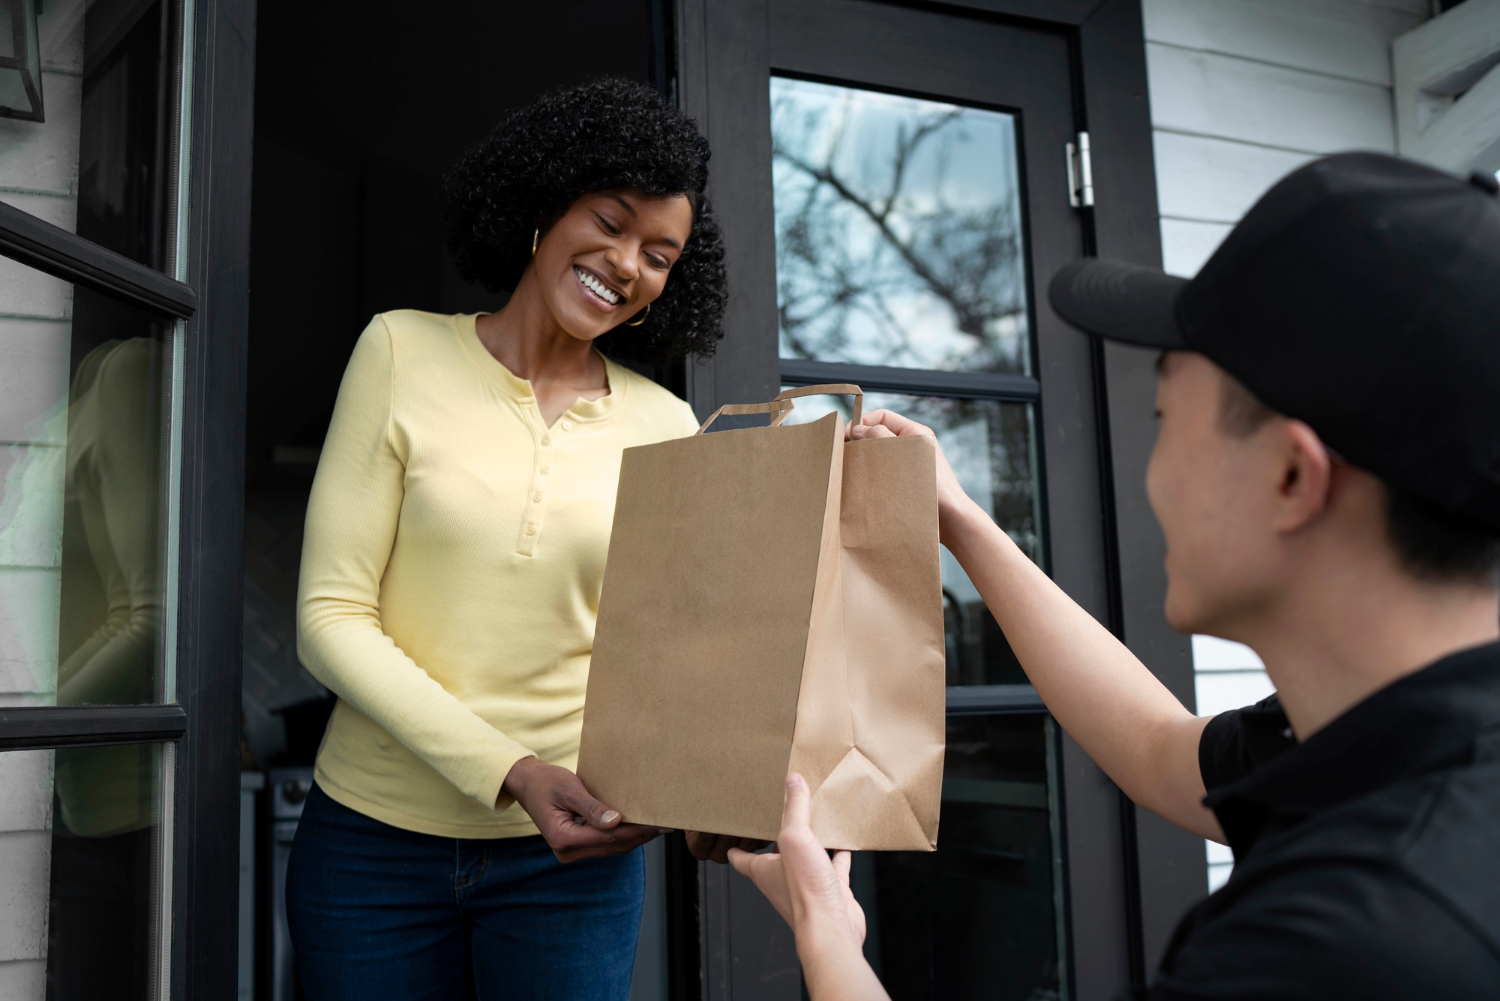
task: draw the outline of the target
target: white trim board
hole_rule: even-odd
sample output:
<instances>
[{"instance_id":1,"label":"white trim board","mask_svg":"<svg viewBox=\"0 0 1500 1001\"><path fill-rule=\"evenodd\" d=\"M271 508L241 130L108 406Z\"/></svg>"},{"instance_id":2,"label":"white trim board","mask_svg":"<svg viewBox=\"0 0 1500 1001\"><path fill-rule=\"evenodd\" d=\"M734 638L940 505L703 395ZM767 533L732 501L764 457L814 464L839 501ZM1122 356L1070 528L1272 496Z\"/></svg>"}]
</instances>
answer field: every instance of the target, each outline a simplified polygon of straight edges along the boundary
<instances>
[{"instance_id":1,"label":"white trim board","mask_svg":"<svg viewBox=\"0 0 1500 1001\"><path fill-rule=\"evenodd\" d=\"M1395 139L1388 88L1244 59L1147 42L1150 103L1153 123L1157 128L1266 145L1313 154L1322 154L1354 148L1394 150Z\"/></svg>"},{"instance_id":2,"label":"white trim board","mask_svg":"<svg viewBox=\"0 0 1500 1001\"><path fill-rule=\"evenodd\" d=\"M1224 54L1290 68L1384 86L1391 86L1390 40L1422 23L1426 14L1370 6L1353 0L1144 0L1143 10L1146 41Z\"/></svg>"},{"instance_id":3,"label":"white trim board","mask_svg":"<svg viewBox=\"0 0 1500 1001\"><path fill-rule=\"evenodd\" d=\"M1234 224L1271 185L1313 158L1311 154L1286 151L1229 140L1157 130L1153 137L1157 169L1159 214L1177 220Z\"/></svg>"},{"instance_id":4,"label":"white trim board","mask_svg":"<svg viewBox=\"0 0 1500 1001\"><path fill-rule=\"evenodd\" d=\"M1500 0L1469 0L1395 39L1392 44L1398 148L1402 154L1458 173L1500 171Z\"/></svg>"}]
</instances>

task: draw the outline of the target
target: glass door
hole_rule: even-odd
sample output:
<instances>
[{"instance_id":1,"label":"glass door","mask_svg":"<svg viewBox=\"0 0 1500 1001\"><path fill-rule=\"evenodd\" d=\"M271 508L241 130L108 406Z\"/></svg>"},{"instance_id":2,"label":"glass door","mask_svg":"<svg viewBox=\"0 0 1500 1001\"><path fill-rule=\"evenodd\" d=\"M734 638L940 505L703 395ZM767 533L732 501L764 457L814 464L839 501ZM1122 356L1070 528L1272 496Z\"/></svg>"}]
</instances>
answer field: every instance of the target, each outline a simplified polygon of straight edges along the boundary
<instances>
[{"instance_id":1,"label":"glass door","mask_svg":"<svg viewBox=\"0 0 1500 1001\"><path fill-rule=\"evenodd\" d=\"M865 410L893 409L934 428L965 490L1040 564L1046 556L1036 434L1041 388L1036 371L1020 148L1024 119L1016 112L821 81L776 75L770 81L779 354L784 385L855 381L867 390ZM871 923L865 953L891 994L905 998L1054 998L1067 996L1055 734L991 613L956 560L942 550L947 683L956 695L950 716L939 847L935 853L858 853L852 882ZM789 421L813 420L847 401L833 397L802 401Z\"/></svg>"},{"instance_id":2,"label":"glass door","mask_svg":"<svg viewBox=\"0 0 1500 1001\"><path fill-rule=\"evenodd\" d=\"M936 431L964 488L1039 563L1043 538L1035 436L1035 405L1038 399L1023 217L1017 114L828 83L774 75L770 81L779 352L785 385L832 380L857 382L870 391L864 409L891 409L915 418ZM942 551L949 686L1026 684L1026 680L989 612L956 560ZM802 401L790 421L814 420L832 407L848 408L842 397Z\"/></svg>"},{"instance_id":3,"label":"glass door","mask_svg":"<svg viewBox=\"0 0 1500 1001\"><path fill-rule=\"evenodd\" d=\"M0 77L0 997L22 1001L185 997L209 983L187 973L181 957L191 949L205 971L216 966L222 947L205 946L201 933L217 916L188 906L199 891L233 898L232 869L216 880L215 835L234 831L233 786L205 787L216 763L237 757L234 732L216 749L205 690L238 665L203 657L202 631L234 626L238 606L224 606L201 571L201 557L239 529L232 509L206 532L199 506L209 498L199 478L231 476L243 459L230 448L205 448L201 427L236 417L233 399L205 405L204 386L219 358L203 341L217 289L195 262L210 210L236 189L188 198L216 151L192 127L199 16L234 16L233 9L185 0L27 0L9 4L2 29L12 48ZM232 323L214 334L234 339Z\"/></svg>"},{"instance_id":4,"label":"glass door","mask_svg":"<svg viewBox=\"0 0 1500 1001\"><path fill-rule=\"evenodd\" d=\"M90 744L80 732L130 706L143 709L129 721L163 723L178 715L170 616L177 573L171 561L176 515L172 483L179 457L175 428L181 412L180 353L184 318L11 259L2 262L0 346L8 392L0 392L0 465L0 640L3 698L10 707L70 707L47 746L0 752L0 869L13 884L0 919L0 996L22 1000L163 996L169 939L174 745L168 740ZM147 269L171 279L182 273L179 248L181 153L176 124L183 99L183 24L180 4L61 0L38 10L12 7L12 15L35 23L38 67L35 118L4 118L0 178L8 219L54 225L77 238L73 250L104 251L134 279ZM12 710L0 724L3 738L29 717Z\"/></svg>"},{"instance_id":5,"label":"glass door","mask_svg":"<svg viewBox=\"0 0 1500 1001\"><path fill-rule=\"evenodd\" d=\"M1101 437L1101 375L1093 347L1053 314L1044 292L1051 275L1088 249L1089 219L1071 202L1066 153L1079 128L1077 35L1072 26L1006 19L971 4L935 6L844 0L770 0L754 3L707 2L682 28L704 38L702 64L684 56L685 106L705 119L715 156L709 192L722 214L735 304L723 352L689 380L696 407L768 397L782 387L855 382L866 391L865 410L894 409L933 427L963 486L1027 554L1101 621L1111 621L1107 461ZM854 884L871 922L865 953L894 997L1042 999L1095 996L1078 990L1074 959L1081 950L1111 958L1125 952L1126 910L1103 912L1126 895L1118 793L1053 723L976 590L954 558L942 552L948 697L948 742L938 849L932 853L864 853L855 859ZM727 877L704 869L704 997L794 997L771 985L796 968L774 919ZM848 402L839 398L804 398L791 420L811 420ZM759 969L759 985L739 971Z\"/></svg>"},{"instance_id":6,"label":"glass door","mask_svg":"<svg viewBox=\"0 0 1500 1001\"><path fill-rule=\"evenodd\" d=\"M910 391L870 391L864 406L904 413L935 429L964 487L1035 561L1044 558L1034 419L1041 388L1035 379L1016 113L775 75L770 79L779 351L784 384L837 380ZM1024 700L1026 678L985 604L956 560L942 550L947 684L971 697L949 723L940 844L937 853L859 853L852 881L871 923L865 952L890 993L905 998L1033 998L1066 996L1065 946L1059 914L1061 874L1052 729L1043 713L987 714L972 685ZM834 397L802 401L791 422L811 420L846 401Z\"/></svg>"}]
</instances>

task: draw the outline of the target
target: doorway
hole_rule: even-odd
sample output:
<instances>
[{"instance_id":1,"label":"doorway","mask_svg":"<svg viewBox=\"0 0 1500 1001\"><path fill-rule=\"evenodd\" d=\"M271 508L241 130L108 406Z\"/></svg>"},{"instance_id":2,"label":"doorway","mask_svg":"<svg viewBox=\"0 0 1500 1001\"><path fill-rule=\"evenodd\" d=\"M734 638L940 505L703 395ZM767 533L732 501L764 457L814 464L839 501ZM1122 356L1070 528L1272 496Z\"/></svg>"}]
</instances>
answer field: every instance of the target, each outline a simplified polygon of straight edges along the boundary
<instances>
[{"instance_id":1,"label":"doorway","mask_svg":"<svg viewBox=\"0 0 1500 1001\"><path fill-rule=\"evenodd\" d=\"M1139 0L956 0L942 4L833 0L577 0L518 8L466 0L421 13L381 0L358 17L263 0L257 54L246 466L244 714L246 766L306 768L316 747L325 695L295 660L294 608L302 513L342 370L359 331L374 312L401 307L455 313L499 306L458 280L441 245L441 172L506 109L550 88L609 73L652 82L696 119L715 149L709 190L724 224L733 299L725 339L713 362L652 374L705 415L720 404L770 398L782 386L858 381L878 405L915 411L940 428L971 489L1053 579L1126 640L1179 694L1192 691L1186 644L1160 621L1160 541L1138 488L1153 429L1141 398L1152 372L1065 329L1046 303L1046 280L1065 262L1093 252L1148 264L1159 262ZM976 983L1000 984L1000 997L1101 999L1143 978L1149 956L1203 882L1200 846L1151 826L1048 717L957 565L945 561L950 741L942 849L930 857L863 859L859 891L873 918L869 957L904 995L960 997ZM660 933L636 968L636 997L792 999L802 993L795 952L785 926L751 887L722 867L696 865L669 839L659 846L646 922ZM1069 181L1067 149L1092 134L1097 205L1085 205ZM267 982L265 922L256 969Z\"/></svg>"},{"instance_id":2,"label":"doorway","mask_svg":"<svg viewBox=\"0 0 1500 1001\"><path fill-rule=\"evenodd\" d=\"M246 832L253 907L241 907L254 929L253 941L242 943L241 997L293 1001L298 995L277 883L309 783L314 756L334 700L296 659L295 607L303 525L309 490L346 362L362 328L378 312L405 307L448 314L494 310L504 302L459 278L443 245L441 177L464 149L483 138L503 112L545 91L606 74L661 85L666 79L665 4L651 0L516 5L464 0L422 8L381 0L358 9L261 0L258 13L245 466L243 732L246 801L258 817ZM634 998L664 998L665 945L660 932L644 935ZM662 878L657 876L647 902L646 931L664 927ZM660 869L660 845L651 864Z\"/></svg>"}]
</instances>

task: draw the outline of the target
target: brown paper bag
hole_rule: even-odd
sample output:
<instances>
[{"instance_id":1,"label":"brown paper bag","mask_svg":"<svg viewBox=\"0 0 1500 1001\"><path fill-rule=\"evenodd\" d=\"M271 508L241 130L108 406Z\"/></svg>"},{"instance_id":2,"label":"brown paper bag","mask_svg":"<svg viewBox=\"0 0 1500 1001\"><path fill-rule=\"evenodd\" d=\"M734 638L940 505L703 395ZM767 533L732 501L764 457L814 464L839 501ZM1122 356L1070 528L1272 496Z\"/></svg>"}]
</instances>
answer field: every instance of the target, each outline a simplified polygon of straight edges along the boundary
<instances>
[{"instance_id":1,"label":"brown paper bag","mask_svg":"<svg viewBox=\"0 0 1500 1001\"><path fill-rule=\"evenodd\" d=\"M784 777L790 768L804 774L812 790L812 829L827 847L848 849L929 850L936 845L945 737L944 645L939 563L934 441L926 437L848 441L838 413L804 425L780 426L796 395L853 393L858 422L862 395L858 387L841 385L789 390L771 403L721 407L695 436L625 450L598 618L577 772L586 786L630 822L764 839L774 839L781 822ZM722 413L773 413L770 427L702 433Z\"/></svg>"}]
</instances>

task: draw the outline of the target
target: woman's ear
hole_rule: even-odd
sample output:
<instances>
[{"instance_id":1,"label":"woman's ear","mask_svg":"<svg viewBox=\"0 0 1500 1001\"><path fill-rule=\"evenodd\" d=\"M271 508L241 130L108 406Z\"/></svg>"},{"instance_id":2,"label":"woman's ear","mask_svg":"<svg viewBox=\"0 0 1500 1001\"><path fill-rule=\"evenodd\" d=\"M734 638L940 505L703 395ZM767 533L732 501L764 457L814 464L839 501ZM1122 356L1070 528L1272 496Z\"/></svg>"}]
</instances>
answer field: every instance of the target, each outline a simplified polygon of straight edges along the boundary
<instances>
[{"instance_id":1,"label":"woman's ear","mask_svg":"<svg viewBox=\"0 0 1500 1001\"><path fill-rule=\"evenodd\" d=\"M1334 459L1317 434L1307 424L1295 419L1280 421L1275 433L1280 437L1281 463L1281 481L1279 487L1279 513L1276 526L1283 532L1293 532L1316 520L1328 506Z\"/></svg>"}]
</instances>

